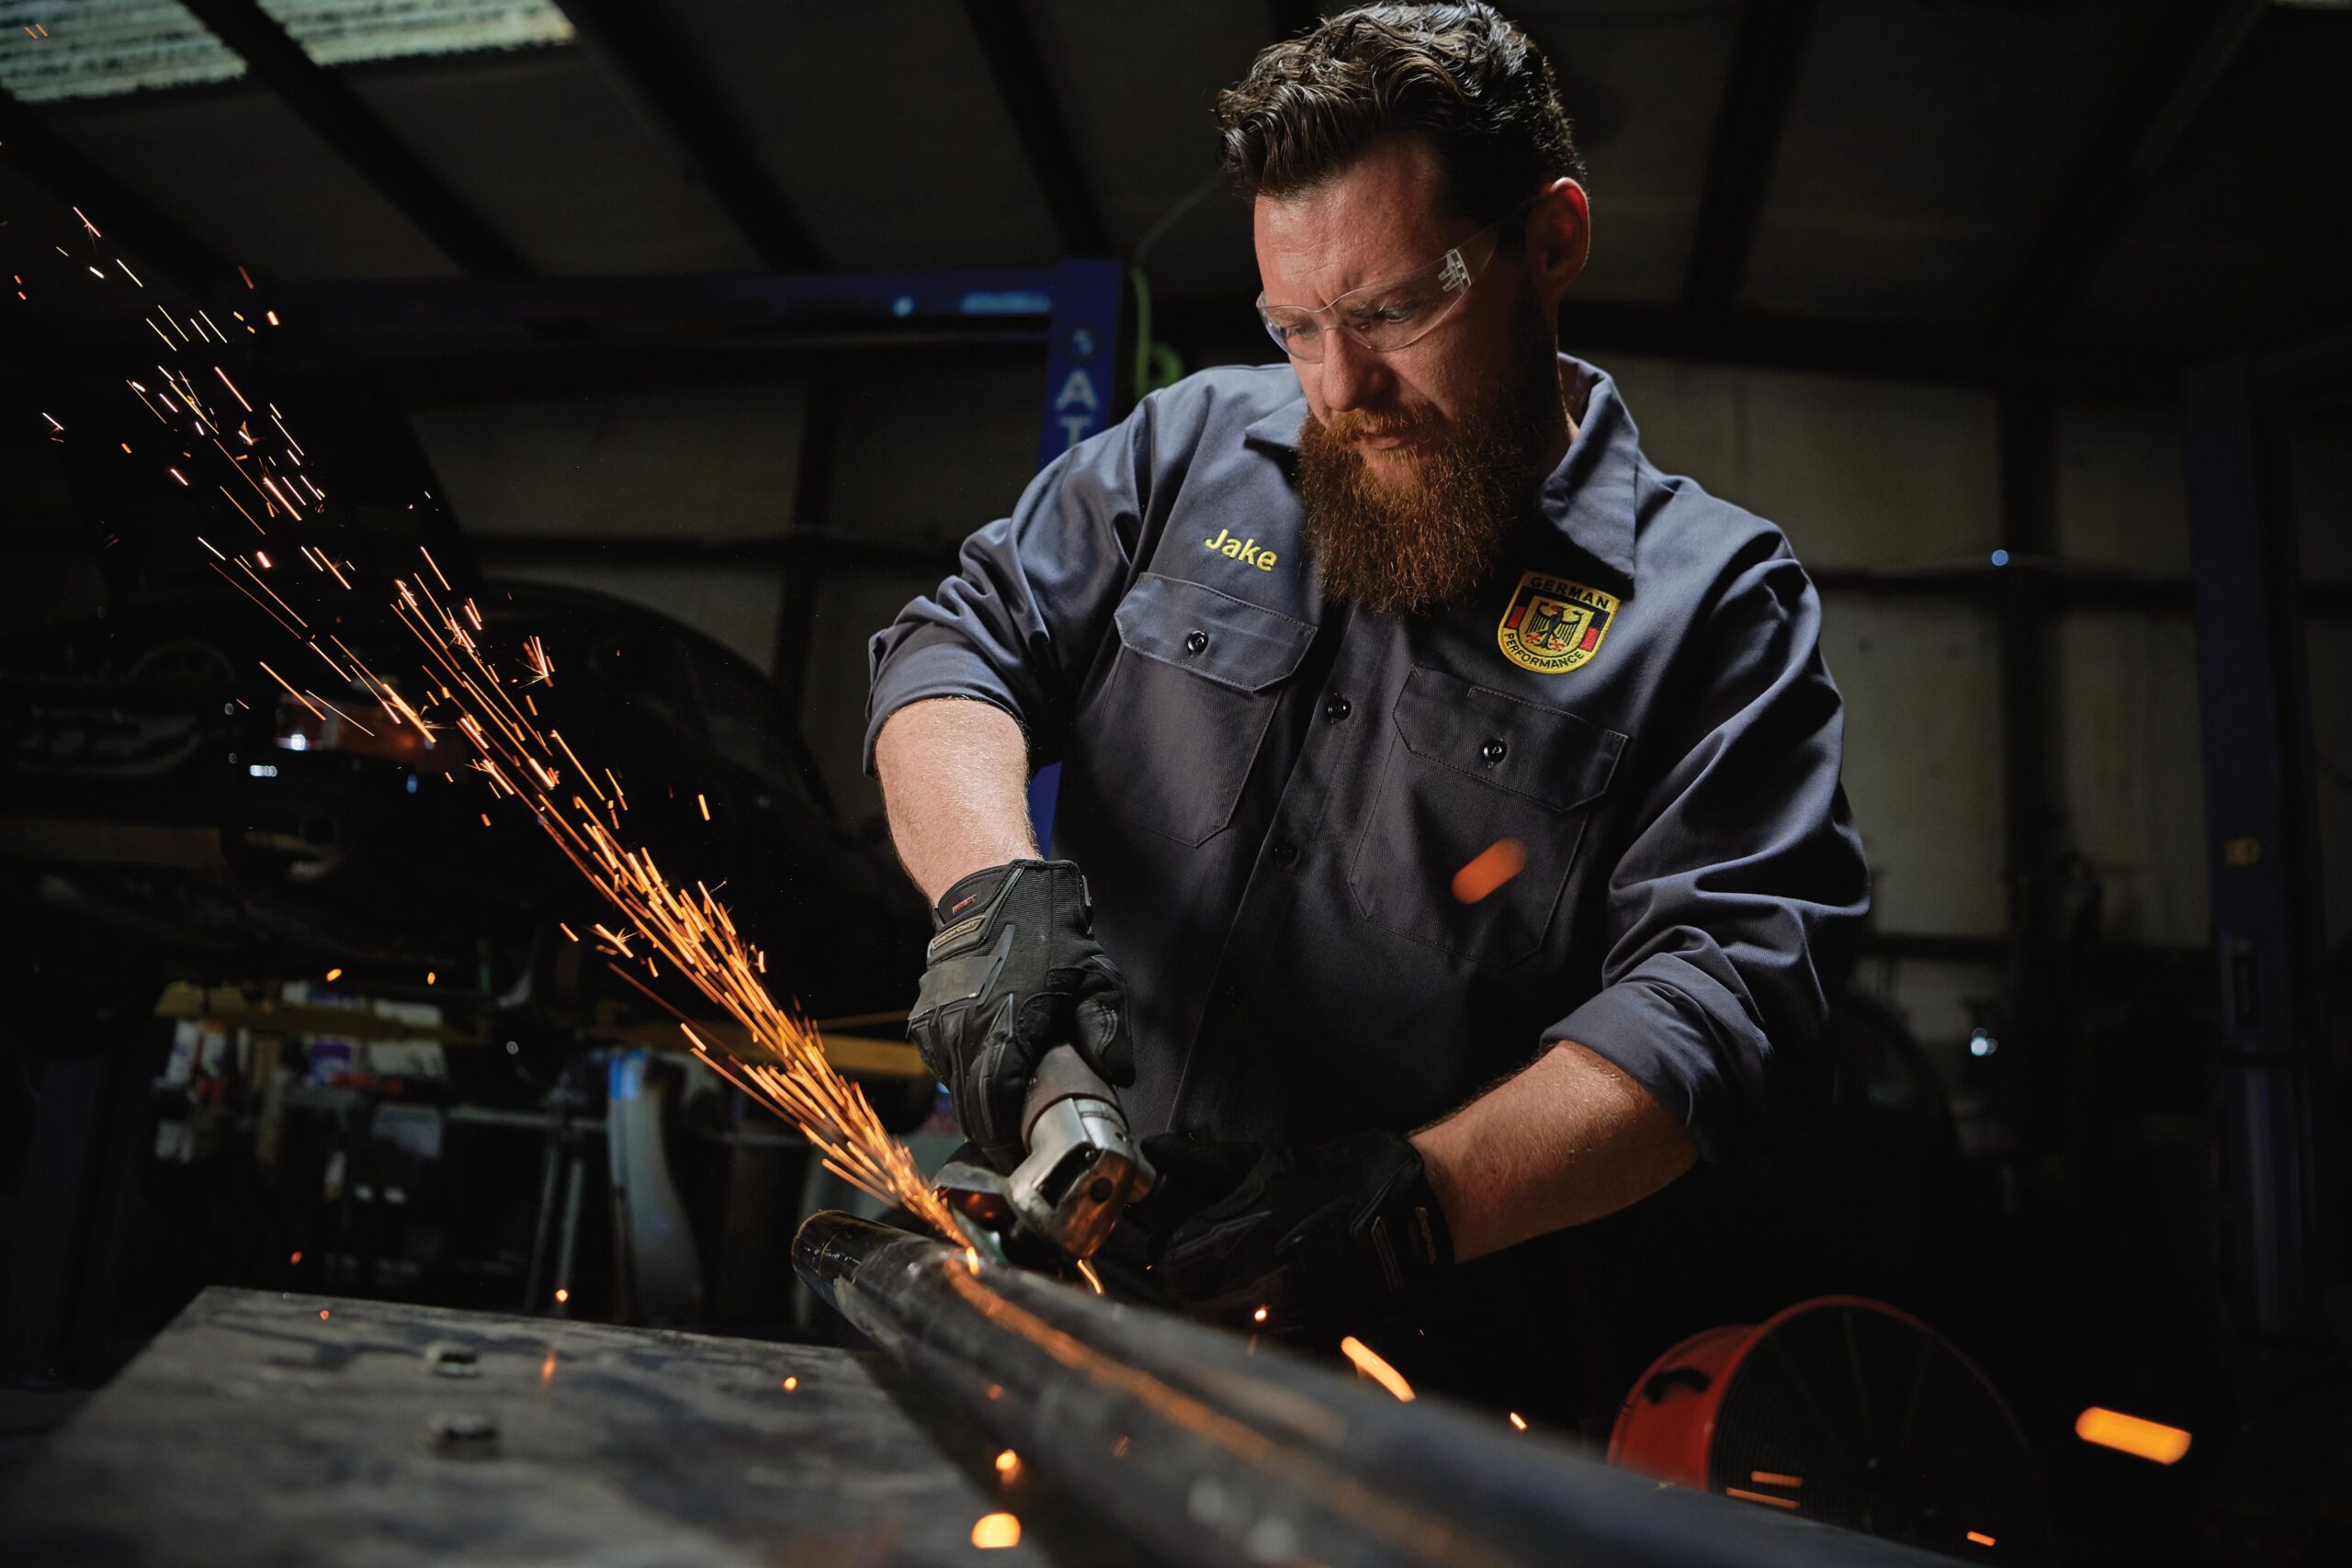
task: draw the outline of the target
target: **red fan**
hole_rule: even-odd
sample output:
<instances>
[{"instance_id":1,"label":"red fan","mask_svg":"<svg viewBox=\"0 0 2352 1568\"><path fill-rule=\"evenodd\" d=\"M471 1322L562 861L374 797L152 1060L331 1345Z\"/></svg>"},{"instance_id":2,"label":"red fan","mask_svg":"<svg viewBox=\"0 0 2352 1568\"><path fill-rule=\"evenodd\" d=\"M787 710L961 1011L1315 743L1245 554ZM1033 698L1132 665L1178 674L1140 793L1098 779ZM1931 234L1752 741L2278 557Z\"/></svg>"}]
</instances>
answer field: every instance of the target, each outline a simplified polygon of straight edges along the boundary
<instances>
[{"instance_id":1,"label":"red fan","mask_svg":"<svg viewBox=\"0 0 2352 1568\"><path fill-rule=\"evenodd\" d=\"M1615 1423L1609 1450L1610 1461L1664 1480L1931 1550L1988 1562L2031 1563L2047 1559L2049 1535L2038 1477L2021 1432L1996 1390L1963 1355L1922 1322L1884 1304L1855 1297L1826 1297L1789 1307L1759 1325L1729 1325L1694 1335L1655 1361L1636 1385Z\"/></svg>"}]
</instances>

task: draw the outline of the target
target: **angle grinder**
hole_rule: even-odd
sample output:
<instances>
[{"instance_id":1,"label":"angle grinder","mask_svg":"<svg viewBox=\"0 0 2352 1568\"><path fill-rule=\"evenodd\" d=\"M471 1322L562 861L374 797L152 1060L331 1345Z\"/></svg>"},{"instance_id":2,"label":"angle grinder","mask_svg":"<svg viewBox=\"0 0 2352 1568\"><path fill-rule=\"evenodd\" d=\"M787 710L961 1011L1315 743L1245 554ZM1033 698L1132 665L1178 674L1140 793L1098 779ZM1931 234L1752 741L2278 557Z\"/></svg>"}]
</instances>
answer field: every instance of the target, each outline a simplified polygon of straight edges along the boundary
<instances>
[{"instance_id":1,"label":"angle grinder","mask_svg":"<svg viewBox=\"0 0 2352 1568\"><path fill-rule=\"evenodd\" d=\"M1001 1174L975 1158L953 1158L933 1176L933 1184L975 1247L995 1258L1055 1266L1091 1257L1114 1228L1125 1207L1149 1191L1156 1176L1136 1145L1115 1093L1069 1044L1061 1044L1044 1054L1023 1102L1022 1120L1024 1157L1010 1173Z\"/></svg>"}]
</instances>

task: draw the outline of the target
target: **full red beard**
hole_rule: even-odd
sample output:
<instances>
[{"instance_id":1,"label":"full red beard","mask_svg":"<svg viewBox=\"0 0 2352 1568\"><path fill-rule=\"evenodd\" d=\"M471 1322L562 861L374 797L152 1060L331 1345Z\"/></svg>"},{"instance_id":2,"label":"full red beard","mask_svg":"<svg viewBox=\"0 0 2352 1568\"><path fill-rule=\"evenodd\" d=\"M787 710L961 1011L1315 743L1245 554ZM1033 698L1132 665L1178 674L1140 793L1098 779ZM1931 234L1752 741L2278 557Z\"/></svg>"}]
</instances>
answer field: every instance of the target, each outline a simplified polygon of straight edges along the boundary
<instances>
[{"instance_id":1,"label":"full red beard","mask_svg":"<svg viewBox=\"0 0 2352 1568\"><path fill-rule=\"evenodd\" d=\"M1419 615L1459 602L1486 579L1507 536L1530 507L1541 479L1539 457L1565 427L1554 350L1541 317L1523 308L1512 335L1531 347L1495 402L1457 422L1361 409L1336 414L1328 423L1309 417L1300 437L1297 472L1306 511L1306 536L1317 556L1328 593L1382 615ZM1407 436L1375 474L1359 443L1363 436L1394 434Z\"/></svg>"}]
</instances>

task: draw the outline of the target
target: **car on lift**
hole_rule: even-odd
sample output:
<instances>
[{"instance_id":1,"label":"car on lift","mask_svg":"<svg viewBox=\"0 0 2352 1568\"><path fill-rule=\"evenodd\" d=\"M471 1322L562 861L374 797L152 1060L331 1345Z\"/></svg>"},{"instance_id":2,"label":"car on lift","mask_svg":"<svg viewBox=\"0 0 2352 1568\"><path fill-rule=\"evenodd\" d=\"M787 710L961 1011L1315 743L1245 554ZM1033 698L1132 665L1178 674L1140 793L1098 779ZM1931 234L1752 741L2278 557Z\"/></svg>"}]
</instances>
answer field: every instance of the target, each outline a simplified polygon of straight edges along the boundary
<instances>
[{"instance_id":1,"label":"car on lift","mask_svg":"<svg viewBox=\"0 0 2352 1568\"><path fill-rule=\"evenodd\" d=\"M136 594L99 620L0 641L0 759L7 791L0 814L1 892L51 976L97 975L114 990L131 981L316 979L334 968L345 987L487 1008L512 1021L570 1023L601 1003L641 1000L571 935L614 917L515 798L496 798L461 736L387 722L363 686L329 682L322 661L263 616L200 588ZM622 831L682 886L704 881L768 957L770 982L816 1018L902 1010L920 966L926 913L883 843L844 823L772 681L702 632L639 604L584 591L493 581L478 589L481 644L516 670L528 638L553 676L515 689L628 805ZM423 705L425 682L416 644L388 617L343 630L377 672ZM303 667L319 705L288 693L273 673Z\"/></svg>"}]
</instances>

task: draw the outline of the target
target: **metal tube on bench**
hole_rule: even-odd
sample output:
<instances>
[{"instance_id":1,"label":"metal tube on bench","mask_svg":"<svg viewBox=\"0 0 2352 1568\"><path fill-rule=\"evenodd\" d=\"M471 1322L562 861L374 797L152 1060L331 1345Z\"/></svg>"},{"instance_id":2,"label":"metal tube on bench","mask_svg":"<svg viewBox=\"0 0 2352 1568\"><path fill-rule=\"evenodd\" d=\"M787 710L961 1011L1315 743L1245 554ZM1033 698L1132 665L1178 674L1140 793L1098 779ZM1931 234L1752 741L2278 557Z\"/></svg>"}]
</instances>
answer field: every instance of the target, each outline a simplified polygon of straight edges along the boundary
<instances>
[{"instance_id":1,"label":"metal tube on bench","mask_svg":"<svg viewBox=\"0 0 2352 1568\"><path fill-rule=\"evenodd\" d=\"M1948 1560L1873 1538L1646 1480L1432 1400L1406 1404L1306 1359L1270 1347L1252 1356L1243 1339L1159 1312L1096 1298L1041 1275L987 1262L931 1239L826 1211L802 1224L792 1253L798 1274L892 1359L990 1428L1043 1477L1170 1562L1204 1564L1317 1562L1335 1568L1395 1563L1489 1565L1576 1562L1604 1568L1827 1568L1940 1564Z\"/></svg>"}]
</instances>

